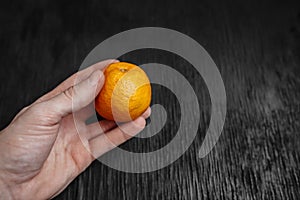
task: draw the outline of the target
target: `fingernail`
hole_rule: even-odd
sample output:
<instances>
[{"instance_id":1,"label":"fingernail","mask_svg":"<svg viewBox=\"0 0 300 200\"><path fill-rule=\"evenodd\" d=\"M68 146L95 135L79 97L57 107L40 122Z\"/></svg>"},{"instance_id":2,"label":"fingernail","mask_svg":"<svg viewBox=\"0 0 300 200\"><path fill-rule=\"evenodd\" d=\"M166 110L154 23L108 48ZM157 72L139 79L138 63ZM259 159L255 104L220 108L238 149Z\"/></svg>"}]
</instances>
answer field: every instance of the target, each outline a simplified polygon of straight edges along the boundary
<instances>
[{"instance_id":1,"label":"fingernail","mask_svg":"<svg viewBox=\"0 0 300 200\"><path fill-rule=\"evenodd\" d=\"M97 70L90 76L89 81L90 85L93 86L97 85L99 81L103 76L103 72L99 70Z\"/></svg>"},{"instance_id":2,"label":"fingernail","mask_svg":"<svg viewBox=\"0 0 300 200\"><path fill-rule=\"evenodd\" d=\"M142 114L142 117L146 119L147 118L151 115L151 107L148 107L146 111Z\"/></svg>"}]
</instances>

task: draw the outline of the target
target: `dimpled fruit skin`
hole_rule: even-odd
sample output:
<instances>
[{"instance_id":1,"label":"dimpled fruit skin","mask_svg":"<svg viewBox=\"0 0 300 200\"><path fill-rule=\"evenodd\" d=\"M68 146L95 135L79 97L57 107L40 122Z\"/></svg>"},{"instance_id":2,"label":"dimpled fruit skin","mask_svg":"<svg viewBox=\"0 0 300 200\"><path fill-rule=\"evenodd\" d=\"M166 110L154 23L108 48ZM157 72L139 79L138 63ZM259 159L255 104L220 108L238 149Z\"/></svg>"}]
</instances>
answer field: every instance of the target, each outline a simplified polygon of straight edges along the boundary
<instances>
[{"instance_id":1,"label":"dimpled fruit skin","mask_svg":"<svg viewBox=\"0 0 300 200\"><path fill-rule=\"evenodd\" d=\"M149 106L151 101L151 85L149 80L145 72L139 67L133 64L125 62L118 62L112 64L108 66L104 72L105 78L105 82L102 89L98 95L95 100L95 106L97 113L104 118L109 120L113 120L119 122L124 122L133 120L140 116Z\"/></svg>"}]
</instances>

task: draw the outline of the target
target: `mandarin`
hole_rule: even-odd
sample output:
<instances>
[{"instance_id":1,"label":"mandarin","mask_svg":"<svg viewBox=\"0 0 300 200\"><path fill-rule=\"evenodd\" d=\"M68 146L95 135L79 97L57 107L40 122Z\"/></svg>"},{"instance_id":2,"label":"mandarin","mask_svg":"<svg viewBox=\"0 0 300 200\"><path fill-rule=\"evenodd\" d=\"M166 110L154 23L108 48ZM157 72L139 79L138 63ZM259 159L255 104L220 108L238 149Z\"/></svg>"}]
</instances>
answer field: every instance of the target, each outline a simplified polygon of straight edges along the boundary
<instances>
[{"instance_id":1,"label":"mandarin","mask_svg":"<svg viewBox=\"0 0 300 200\"><path fill-rule=\"evenodd\" d=\"M102 89L98 95L95 100L95 106L97 113L104 118L109 120L113 120L119 122L124 122L133 120L140 116L145 110L149 107L151 99L151 87L149 79L144 71L139 67L133 64L125 62L118 62L109 65L104 72L105 78L105 82Z\"/></svg>"}]
</instances>

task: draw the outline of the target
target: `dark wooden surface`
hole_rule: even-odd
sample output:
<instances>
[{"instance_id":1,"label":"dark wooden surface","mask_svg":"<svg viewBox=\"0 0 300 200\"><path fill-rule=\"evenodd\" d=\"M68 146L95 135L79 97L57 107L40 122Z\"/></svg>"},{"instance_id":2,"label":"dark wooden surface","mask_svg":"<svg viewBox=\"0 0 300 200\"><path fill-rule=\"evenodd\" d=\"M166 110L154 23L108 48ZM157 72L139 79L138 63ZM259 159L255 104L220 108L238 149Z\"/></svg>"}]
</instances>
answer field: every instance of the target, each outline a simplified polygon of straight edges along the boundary
<instances>
[{"instance_id":1,"label":"dark wooden surface","mask_svg":"<svg viewBox=\"0 0 300 200\"><path fill-rule=\"evenodd\" d=\"M116 0L80 2L68 0L60 1L10 1L0 2L0 66L0 128L5 127L19 110L30 103L76 71L84 58L93 47L108 37L121 31L142 26L158 26L174 29L184 33L198 41L210 54L219 68L226 87L228 111L224 130L216 146L206 158L200 159L197 154L208 124L210 103L206 88L201 77L192 70L188 71L183 70L189 63L170 53L151 50L132 52L121 58L138 63L159 62L169 65L179 70L190 82L198 95L201 108L201 121L198 134L194 142L185 154L171 165L158 171L142 174L130 174L117 171L96 161L70 185L57 199L283 199L300 199L300 82L300 7L297 1L201 1L159 2L143 1L120 2ZM174 97L166 88L154 86L153 102L164 104L169 114L168 123L157 137L146 140L132 140L121 147L133 151L150 151L163 146L170 141L176 132L179 106Z\"/></svg>"}]
</instances>

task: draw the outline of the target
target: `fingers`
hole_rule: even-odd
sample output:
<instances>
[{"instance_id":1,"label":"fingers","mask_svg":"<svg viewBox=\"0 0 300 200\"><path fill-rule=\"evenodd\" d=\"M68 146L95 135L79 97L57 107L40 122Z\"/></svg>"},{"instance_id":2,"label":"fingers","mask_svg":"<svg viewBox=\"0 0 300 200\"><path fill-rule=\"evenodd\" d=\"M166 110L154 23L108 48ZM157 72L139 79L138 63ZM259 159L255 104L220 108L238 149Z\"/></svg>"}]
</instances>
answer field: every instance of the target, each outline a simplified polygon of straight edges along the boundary
<instances>
[{"instance_id":1,"label":"fingers","mask_svg":"<svg viewBox=\"0 0 300 200\"><path fill-rule=\"evenodd\" d=\"M96 122L91 124L86 127L86 131L87 132L83 133L85 138L89 140L93 139L93 138L102 134L116 127L116 122L108 120L101 120L103 121Z\"/></svg>"},{"instance_id":2,"label":"fingers","mask_svg":"<svg viewBox=\"0 0 300 200\"><path fill-rule=\"evenodd\" d=\"M75 112L85 107L91 103L99 92L103 85L104 81L104 76L102 71L96 70L85 80L76 85L71 87L63 92L48 100L49 101L42 102L45 111L52 113L54 122L57 120L57 122L64 116L73 112Z\"/></svg>"},{"instance_id":3,"label":"fingers","mask_svg":"<svg viewBox=\"0 0 300 200\"><path fill-rule=\"evenodd\" d=\"M117 126L117 123L113 121L107 120L101 120L103 121L96 122L89 125L87 125L86 129L86 133L83 135L89 140L104 133ZM151 113L151 109L149 106L148 109L140 116L143 117L145 119L149 117Z\"/></svg>"},{"instance_id":4,"label":"fingers","mask_svg":"<svg viewBox=\"0 0 300 200\"><path fill-rule=\"evenodd\" d=\"M111 59L100 62L99 62L85 69L74 74L60 84L54 89L48 93L39 98L35 103L37 103L48 100L53 97L61 93L71 87L88 78L94 71L99 70L103 70L109 65L120 61L113 59Z\"/></svg>"},{"instance_id":5,"label":"fingers","mask_svg":"<svg viewBox=\"0 0 300 200\"><path fill-rule=\"evenodd\" d=\"M147 119L151 114L151 109L152 108L148 107L145 112L141 115L144 119Z\"/></svg>"},{"instance_id":6,"label":"fingers","mask_svg":"<svg viewBox=\"0 0 300 200\"><path fill-rule=\"evenodd\" d=\"M74 113L74 119L75 117L77 121L78 118L78 120L83 121L85 122L95 111L93 104L92 103L90 104L89 105Z\"/></svg>"},{"instance_id":7,"label":"fingers","mask_svg":"<svg viewBox=\"0 0 300 200\"><path fill-rule=\"evenodd\" d=\"M109 65L120 61L113 59L109 59L97 63L85 69L74 74L60 84L54 89L48 93L44 95L38 99L32 104L22 109L12 121L13 122L22 114L29 108L34 105L41 102L46 101L61 93L71 87L85 79L91 75L94 71L98 70L102 70L106 68Z\"/></svg>"},{"instance_id":8,"label":"fingers","mask_svg":"<svg viewBox=\"0 0 300 200\"><path fill-rule=\"evenodd\" d=\"M105 134L102 134L90 140L89 146L91 151L92 155L96 158L117 146L123 143L144 129L146 123L144 118L139 116L136 120L123 124L120 126L112 130Z\"/></svg>"},{"instance_id":9,"label":"fingers","mask_svg":"<svg viewBox=\"0 0 300 200\"><path fill-rule=\"evenodd\" d=\"M75 80L76 80L75 84L84 80L91 75L94 71L99 70L105 71L103 70L108 66L113 63L120 62L117 60L113 59L109 59L104 61L96 63L85 69L75 74L75 77L73 77L73 84ZM72 84L72 81L71 82Z\"/></svg>"}]
</instances>

